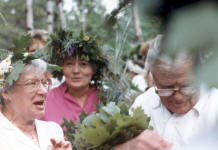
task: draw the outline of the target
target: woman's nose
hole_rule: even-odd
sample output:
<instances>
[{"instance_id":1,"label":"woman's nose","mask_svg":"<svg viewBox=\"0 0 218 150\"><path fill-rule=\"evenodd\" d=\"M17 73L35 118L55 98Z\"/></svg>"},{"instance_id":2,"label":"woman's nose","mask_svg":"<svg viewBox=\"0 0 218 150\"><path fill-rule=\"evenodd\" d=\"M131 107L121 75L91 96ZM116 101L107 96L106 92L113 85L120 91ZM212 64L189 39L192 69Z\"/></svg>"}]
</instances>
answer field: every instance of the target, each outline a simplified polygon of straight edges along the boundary
<instances>
[{"instance_id":1,"label":"woman's nose","mask_svg":"<svg viewBox=\"0 0 218 150\"><path fill-rule=\"evenodd\" d=\"M79 72L79 64L77 63L75 63L74 67L73 72Z\"/></svg>"},{"instance_id":2,"label":"woman's nose","mask_svg":"<svg viewBox=\"0 0 218 150\"><path fill-rule=\"evenodd\" d=\"M38 93L41 94L47 95L49 89L46 85L45 87L41 82L38 88Z\"/></svg>"}]
</instances>

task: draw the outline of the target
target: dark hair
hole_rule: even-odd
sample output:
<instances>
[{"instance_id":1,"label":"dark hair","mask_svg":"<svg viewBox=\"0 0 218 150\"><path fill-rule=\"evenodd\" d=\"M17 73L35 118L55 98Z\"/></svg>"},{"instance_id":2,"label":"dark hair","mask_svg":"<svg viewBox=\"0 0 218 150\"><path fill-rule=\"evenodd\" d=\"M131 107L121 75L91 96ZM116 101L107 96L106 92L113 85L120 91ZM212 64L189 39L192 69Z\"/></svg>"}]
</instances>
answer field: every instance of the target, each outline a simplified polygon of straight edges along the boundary
<instances>
[{"instance_id":1,"label":"dark hair","mask_svg":"<svg viewBox=\"0 0 218 150\"><path fill-rule=\"evenodd\" d=\"M48 46L51 55L50 62L51 64L62 65L63 61L68 57L76 57L76 56L83 60L88 61L91 65L96 66L96 73L93 75L92 80L93 81L95 86L98 86L99 82L103 76L103 70L107 68L107 64L108 62L106 58L103 54L97 42L93 37L89 36L85 36L82 34L79 36L74 36L72 31L62 30L64 29L59 29L58 32L54 33L55 34L50 35L50 40ZM63 73L60 71L57 71L53 72L54 77L56 77L60 80L62 79Z\"/></svg>"}]
</instances>

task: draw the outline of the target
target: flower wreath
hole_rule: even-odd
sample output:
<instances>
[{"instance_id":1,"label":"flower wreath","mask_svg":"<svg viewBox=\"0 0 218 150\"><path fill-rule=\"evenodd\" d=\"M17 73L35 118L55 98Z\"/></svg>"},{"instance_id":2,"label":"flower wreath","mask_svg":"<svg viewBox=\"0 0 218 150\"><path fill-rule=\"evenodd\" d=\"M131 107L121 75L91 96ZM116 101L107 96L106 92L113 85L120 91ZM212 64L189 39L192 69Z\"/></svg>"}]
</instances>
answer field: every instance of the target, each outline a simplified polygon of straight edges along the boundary
<instances>
[{"instance_id":1,"label":"flower wreath","mask_svg":"<svg viewBox=\"0 0 218 150\"><path fill-rule=\"evenodd\" d=\"M0 88L2 88L6 86L10 86L18 79L20 74L22 73L25 66L27 64L32 60L40 58L42 59L46 59L48 57L48 53L45 51L41 50L34 53L30 54L27 52L26 48L32 44L31 39L31 35L29 34L25 34L27 35L23 35L19 38L14 41L15 45L15 47L13 51L13 53L8 51L4 53L9 53L9 55L4 59L1 58L2 61L0 61ZM53 70L61 70L57 66L49 64L48 65L48 69Z\"/></svg>"},{"instance_id":2,"label":"flower wreath","mask_svg":"<svg viewBox=\"0 0 218 150\"><path fill-rule=\"evenodd\" d=\"M50 35L50 39L48 43L48 50L49 48L51 58L50 59L50 63L53 64L61 66L65 58L69 56L72 57L77 56L81 59L87 61L92 64L96 66L96 72L93 76L91 80L95 82L92 83L97 87L99 86L101 78L102 78L104 69L108 68L107 67L107 62L108 62L106 58L103 54L95 38L89 36L85 36L82 34L79 36L74 36L73 32L68 30L59 29L56 33ZM56 77L60 80L62 79L63 75L61 71L54 71L53 73L54 77Z\"/></svg>"}]
</instances>

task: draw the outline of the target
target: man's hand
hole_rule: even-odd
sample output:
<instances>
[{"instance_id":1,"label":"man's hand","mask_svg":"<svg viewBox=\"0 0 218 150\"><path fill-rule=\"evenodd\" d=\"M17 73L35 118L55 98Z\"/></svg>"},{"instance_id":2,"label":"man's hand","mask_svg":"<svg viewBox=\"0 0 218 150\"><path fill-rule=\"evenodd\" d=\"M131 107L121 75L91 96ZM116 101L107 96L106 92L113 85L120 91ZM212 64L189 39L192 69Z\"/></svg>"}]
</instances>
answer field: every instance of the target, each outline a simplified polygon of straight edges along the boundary
<instances>
[{"instance_id":1,"label":"man's hand","mask_svg":"<svg viewBox=\"0 0 218 150\"><path fill-rule=\"evenodd\" d=\"M170 150L172 143L166 141L158 135L152 131L148 130L146 130L143 132L137 137L123 144L119 145L115 147L114 146L114 150Z\"/></svg>"},{"instance_id":2,"label":"man's hand","mask_svg":"<svg viewBox=\"0 0 218 150\"><path fill-rule=\"evenodd\" d=\"M63 141L52 139L50 140L52 144L52 146L49 146L47 150L72 150L72 146L70 142L68 141Z\"/></svg>"}]
</instances>

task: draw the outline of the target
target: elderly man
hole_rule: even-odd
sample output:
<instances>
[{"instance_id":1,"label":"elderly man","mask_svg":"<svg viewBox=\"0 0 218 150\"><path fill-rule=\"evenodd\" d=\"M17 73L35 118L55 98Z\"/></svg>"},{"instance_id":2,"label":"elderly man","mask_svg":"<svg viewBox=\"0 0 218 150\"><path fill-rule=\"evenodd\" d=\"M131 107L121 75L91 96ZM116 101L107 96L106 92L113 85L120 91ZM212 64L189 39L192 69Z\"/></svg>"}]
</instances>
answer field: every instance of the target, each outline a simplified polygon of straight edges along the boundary
<instances>
[{"instance_id":1,"label":"elderly man","mask_svg":"<svg viewBox=\"0 0 218 150\"><path fill-rule=\"evenodd\" d=\"M192 79L191 72L194 59L185 52L181 52L173 59L165 55L160 55L160 47L162 36L158 35L152 42L148 53L147 64L152 73L155 84L155 87L151 88L136 99L132 107L134 108L140 106L143 108L145 113L151 116L151 120L150 125L154 127L154 131L146 131L134 139L116 147L115 150L154 150L152 149L159 150L173 149L189 142L189 139L196 134L206 129L212 128L216 123L218 116L218 91L215 89L209 90L203 86L199 88L191 87Z\"/></svg>"}]
</instances>

